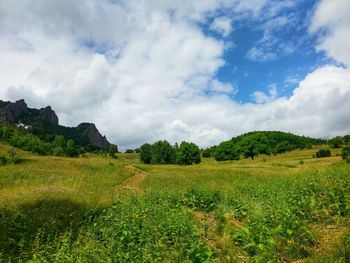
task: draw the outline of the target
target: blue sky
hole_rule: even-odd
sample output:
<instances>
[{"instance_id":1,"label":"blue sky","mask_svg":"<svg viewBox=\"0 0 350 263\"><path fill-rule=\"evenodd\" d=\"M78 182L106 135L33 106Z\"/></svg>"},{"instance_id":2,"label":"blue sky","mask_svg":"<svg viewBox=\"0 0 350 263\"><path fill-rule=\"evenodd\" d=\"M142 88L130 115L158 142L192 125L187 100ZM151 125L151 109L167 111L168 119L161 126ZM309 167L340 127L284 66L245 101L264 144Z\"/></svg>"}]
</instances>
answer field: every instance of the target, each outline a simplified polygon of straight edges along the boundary
<instances>
[{"instance_id":1,"label":"blue sky","mask_svg":"<svg viewBox=\"0 0 350 263\"><path fill-rule=\"evenodd\" d=\"M297 1L293 7L281 11L274 15L273 19L289 17L291 22L281 27L274 29L266 29L263 23L269 23L272 18L259 18L253 21L246 17L241 20L234 21L233 24L234 29L226 41L232 41L233 47L226 50L224 55L225 65L218 71L217 75L219 79L225 82L229 82L239 87L238 91L233 97L243 103L254 100L251 95L254 91L259 90L267 93L269 85L275 85L278 89L278 95L288 97L292 95L293 90L297 87L300 80L304 79L307 74L319 66L329 63L329 60L322 51L317 52L315 48L317 41L317 37L308 33L308 24L312 11L317 3L317 1ZM248 57L249 50L259 45L264 35L264 30L271 30L276 43L269 46L260 44L263 51L265 47L267 52L272 52L275 57L265 60L261 58L254 60ZM281 51L279 46L284 44L290 45L293 51L287 52ZM220 37L220 35L206 31L214 37Z\"/></svg>"},{"instance_id":2,"label":"blue sky","mask_svg":"<svg viewBox=\"0 0 350 263\"><path fill-rule=\"evenodd\" d=\"M55 109L62 125L75 126L82 122L94 122L102 133L122 149L136 147L146 142L166 139L173 143L185 140L207 147L245 132L256 130L281 130L298 134L324 138L350 133L350 72L350 1L346 0L193 0L183 1L161 0L123 0L115 1L75 0L34 0L0 1L0 100L15 100L24 98L30 107L44 107L49 104Z\"/></svg>"}]
</instances>

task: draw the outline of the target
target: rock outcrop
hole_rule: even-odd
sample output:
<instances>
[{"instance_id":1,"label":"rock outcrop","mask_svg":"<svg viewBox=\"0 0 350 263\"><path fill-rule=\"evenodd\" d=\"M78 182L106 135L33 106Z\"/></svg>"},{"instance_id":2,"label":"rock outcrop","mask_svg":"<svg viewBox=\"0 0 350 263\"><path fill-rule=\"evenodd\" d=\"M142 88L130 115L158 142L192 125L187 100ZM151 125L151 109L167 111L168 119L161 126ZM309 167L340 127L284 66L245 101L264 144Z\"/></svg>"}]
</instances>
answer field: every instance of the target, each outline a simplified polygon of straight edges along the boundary
<instances>
[{"instance_id":1,"label":"rock outcrop","mask_svg":"<svg viewBox=\"0 0 350 263\"><path fill-rule=\"evenodd\" d=\"M52 107L48 106L47 107L39 109L39 113L38 117L42 122L49 123L54 125L58 125L59 123L58 118L56 114L51 108Z\"/></svg>"},{"instance_id":2,"label":"rock outcrop","mask_svg":"<svg viewBox=\"0 0 350 263\"><path fill-rule=\"evenodd\" d=\"M14 124L18 123L31 124L36 124L43 125L45 124L58 125L58 118L55 112L51 108L50 106L37 110L37 109L28 108L26 102L22 99L13 103L9 102L0 101L2 106L0 106L0 123L7 124Z\"/></svg>"},{"instance_id":3,"label":"rock outcrop","mask_svg":"<svg viewBox=\"0 0 350 263\"><path fill-rule=\"evenodd\" d=\"M0 123L13 124L17 122L21 115L22 115L28 110L27 105L23 99L22 99L13 103L9 102L5 102L1 101L4 106L0 108Z\"/></svg>"},{"instance_id":4,"label":"rock outcrop","mask_svg":"<svg viewBox=\"0 0 350 263\"><path fill-rule=\"evenodd\" d=\"M102 136L96 127L95 124L91 123L82 123L77 126L77 130L82 134L80 135L87 137L90 143L102 149L107 149L110 145L105 136Z\"/></svg>"},{"instance_id":5,"label":"rock outcrop","mask_svg":"<svg viewBox=\"0 0 350 263\"><path fill-rule=\"evenodd\" d=\"M1 101L0 99L0 124L34 125L41 127L46 133L55 135L56 134L65 136L68 139L72 138L83 145L88 143L103 149L107 149L110 144L104 135L103 137L93 123L82 123L75 128L73 126L72 128L59 125L59 120L54 110L49 106L40 109L28 108L26 102L22 99L15 102Z\"/></svg>"}]
</instances>

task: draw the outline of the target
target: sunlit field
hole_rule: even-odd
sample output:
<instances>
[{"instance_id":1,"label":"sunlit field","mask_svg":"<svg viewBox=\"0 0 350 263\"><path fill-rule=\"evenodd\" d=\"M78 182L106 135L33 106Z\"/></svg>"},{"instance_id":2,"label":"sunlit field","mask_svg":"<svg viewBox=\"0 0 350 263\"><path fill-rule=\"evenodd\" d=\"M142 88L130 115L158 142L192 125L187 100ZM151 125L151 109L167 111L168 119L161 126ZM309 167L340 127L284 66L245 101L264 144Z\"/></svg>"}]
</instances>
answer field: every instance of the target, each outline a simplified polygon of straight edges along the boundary
<instances>
[{"instance_id":1,"label":"sunlit field","mask_svg":"<svg viewBox=\"0 0 350 263\"><path fill-rule=\"evenodd\" d=\"M295 151L274 156L259 156L255 160L245 159L237 161L217 162L211 158L204 158L200 164L190 166L168 165L146 165L140 163L138 154L118 154L118 159L87 154L78 158L42 157L23 151L15 150L23 160L19 164L0 165L0 262L229 262L350 262L350 166L339 157L340 150L332 150L332 158L312 158L317 149ZM11 147L0 144L0 155L9 151Z\"/></svg>"}]
</instances>

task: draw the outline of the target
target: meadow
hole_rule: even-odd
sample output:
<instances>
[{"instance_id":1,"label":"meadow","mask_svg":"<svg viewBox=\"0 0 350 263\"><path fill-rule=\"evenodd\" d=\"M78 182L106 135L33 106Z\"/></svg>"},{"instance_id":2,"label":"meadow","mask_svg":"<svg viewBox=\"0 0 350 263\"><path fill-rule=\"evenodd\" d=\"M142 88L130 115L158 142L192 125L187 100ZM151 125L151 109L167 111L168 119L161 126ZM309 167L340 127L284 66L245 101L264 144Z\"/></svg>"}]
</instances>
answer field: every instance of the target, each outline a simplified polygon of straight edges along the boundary
<instances>
[{"instance_id":1,"label":"meadow","mask_svg":"<svg viewBox=\"0 0 350 263\"><path fill-rule=\"evenodd\" d=\"M23 159L21 163L0 166L0 262L350 262L350 166L338 156L341 151L332 149L332 157L322 158L311 158L317 149L299 150L273 156L261 155L253 160L246 160L218 162L211 158L204 158L200 164L188 166L172 165L148 165L140 163L138 154L118 154L118 159L87 154L78 158L40 156L16 149L17 154ZM0 143L0 156L13 148Z\"/></svg>"}]
</instances>

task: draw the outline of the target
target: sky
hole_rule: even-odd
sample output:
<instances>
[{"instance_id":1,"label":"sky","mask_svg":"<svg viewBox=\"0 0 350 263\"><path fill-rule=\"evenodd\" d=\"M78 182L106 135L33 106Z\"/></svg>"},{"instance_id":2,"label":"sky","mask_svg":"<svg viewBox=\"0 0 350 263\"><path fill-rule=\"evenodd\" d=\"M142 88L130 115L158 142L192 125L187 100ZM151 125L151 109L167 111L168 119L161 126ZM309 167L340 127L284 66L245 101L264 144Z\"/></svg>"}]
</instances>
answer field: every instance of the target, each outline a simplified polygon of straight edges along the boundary
<instances>
[{"instance_id":1,"label":"sky","mask_svg":"<svg viewBox=\"0 0 350 263\"><path fill-rule=\"evenodd\" d=\"M75 126L82 122L94 122L103 135L122 149L139 147L142 143L165 139L171 142L192 141L203 147L211 146L246 132L260 130L278 130L320 138L326 138L350 133L350 0L135 0L36 0L1 0L0 5L0 99L13 101L24 98L30 107L44 107L50 104L56 112L62 125Z\"/></svg>"}]
</instances>

